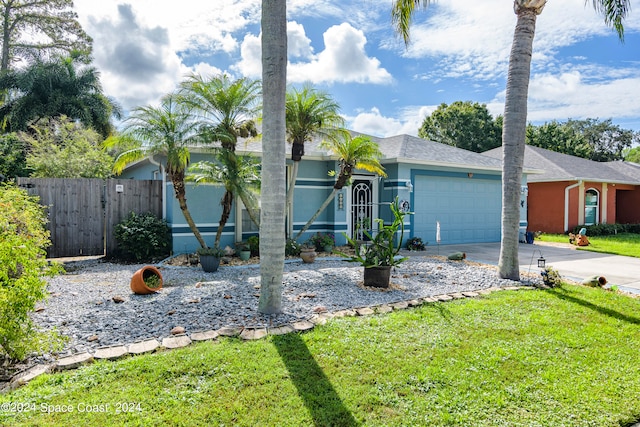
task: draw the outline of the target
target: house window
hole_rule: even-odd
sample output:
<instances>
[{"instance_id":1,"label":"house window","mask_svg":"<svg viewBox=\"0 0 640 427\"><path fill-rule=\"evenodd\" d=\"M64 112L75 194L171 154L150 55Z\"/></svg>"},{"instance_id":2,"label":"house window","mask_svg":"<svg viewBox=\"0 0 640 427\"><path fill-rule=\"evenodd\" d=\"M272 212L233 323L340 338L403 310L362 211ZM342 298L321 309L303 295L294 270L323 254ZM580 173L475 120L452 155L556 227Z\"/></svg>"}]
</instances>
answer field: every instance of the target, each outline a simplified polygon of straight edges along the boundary
<instances>
[{"instance_id":1,"label":"house window","mask_svg":"<svg viewBox=\"0 0 640 427\"><path fill-rule=\"evenodd\" d=\"M599 217L599 194L597 190L593 189L588 189L585 194L585 225L592 225L598 223Z\"/></svg>"}]
</instances>

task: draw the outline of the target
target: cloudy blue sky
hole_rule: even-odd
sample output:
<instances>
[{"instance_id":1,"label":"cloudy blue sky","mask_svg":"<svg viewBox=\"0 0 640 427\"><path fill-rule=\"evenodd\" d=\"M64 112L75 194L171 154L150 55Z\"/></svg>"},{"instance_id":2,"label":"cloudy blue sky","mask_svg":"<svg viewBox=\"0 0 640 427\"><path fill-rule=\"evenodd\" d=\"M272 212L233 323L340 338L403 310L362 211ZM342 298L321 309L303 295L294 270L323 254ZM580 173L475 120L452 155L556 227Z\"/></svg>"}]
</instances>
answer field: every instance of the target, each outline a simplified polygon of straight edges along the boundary
<instances>
[{"instance_id":1,"label":"cloudy blue sky","mask_svg":"<svg viewBox=\"0 0 640 427\"><path fill-rule=\"evenodd\" d=\"M509 52L516 20L510 0L440 0L425 10L419 10L412 28L412 42L408 49L392 30L390 20L391 0L289 0L288 6L289 67L288 80L293 86L309 82L330 93L339 103L351 129L378 136L387 136L405 133L415 135L423 119L440 104L459 100L485 103L494 116L502 113ZM174 90L178 82L191 73L209 74L226 72L236 77L260 78L260 0L131 0L125 3L114 0L74 0L81 24L94 39L94 64L100 71L105 92L119 101L126 109L156 103L161 96ZM537 124L555 119L610 118L624 128L640 131L640 0L632 0L631 17L625 22L626 36L623 45L591 7L591 1L577 0L550 0L537 23L529 101L529 120Z\"/></svg>"}]
</instances>

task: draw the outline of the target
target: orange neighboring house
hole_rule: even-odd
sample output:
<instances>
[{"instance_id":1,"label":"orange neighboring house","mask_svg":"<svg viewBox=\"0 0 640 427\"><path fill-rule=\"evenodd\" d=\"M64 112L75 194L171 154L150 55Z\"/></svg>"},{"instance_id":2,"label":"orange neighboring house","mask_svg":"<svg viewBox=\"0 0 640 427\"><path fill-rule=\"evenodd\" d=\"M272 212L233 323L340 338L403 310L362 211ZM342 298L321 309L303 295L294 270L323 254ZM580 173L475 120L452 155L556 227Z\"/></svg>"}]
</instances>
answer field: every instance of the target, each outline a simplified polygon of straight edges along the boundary
<instances>
[{"instance_id":1,"label":"orange neighboring house","mask_svg":"<svg viewBox=\"0 0 640 427\"><path fill-rule=\"evenodd\" d=\"M526 167L545 171L540 174L530 174L527 179L528 191L528 230L552 233L561 233L573 230L575 226L584 225L621 223L640 223L640 164L619 161L609 162L598 162L527 145L525 149L525 159L524 163Z\"/></svg>"}]
</instances>

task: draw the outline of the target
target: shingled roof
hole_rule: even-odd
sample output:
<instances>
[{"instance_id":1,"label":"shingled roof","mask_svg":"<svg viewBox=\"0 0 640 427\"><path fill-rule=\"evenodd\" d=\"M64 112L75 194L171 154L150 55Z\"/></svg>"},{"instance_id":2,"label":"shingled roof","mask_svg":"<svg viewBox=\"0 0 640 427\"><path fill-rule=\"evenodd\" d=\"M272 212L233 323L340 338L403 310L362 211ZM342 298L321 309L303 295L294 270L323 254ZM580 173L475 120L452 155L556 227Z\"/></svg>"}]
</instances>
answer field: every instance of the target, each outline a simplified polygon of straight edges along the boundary
<instances>
[{"instance_id":1,"label":"shingled roof","mask_svg":"<svg viewBox=\"0 0 640 427\"><path fill-rule=\"evenodd\" d=\"M634 163L618 161L610 162L598 162L537 147L526 145L524 162L525 168L541 169L544 173L528 176L528 182L579 181L603 182L635 185L640 184L640 165ZM495 158L500 158L502 154L501 147L482 153Z\"/></svg>"}]
</instances>

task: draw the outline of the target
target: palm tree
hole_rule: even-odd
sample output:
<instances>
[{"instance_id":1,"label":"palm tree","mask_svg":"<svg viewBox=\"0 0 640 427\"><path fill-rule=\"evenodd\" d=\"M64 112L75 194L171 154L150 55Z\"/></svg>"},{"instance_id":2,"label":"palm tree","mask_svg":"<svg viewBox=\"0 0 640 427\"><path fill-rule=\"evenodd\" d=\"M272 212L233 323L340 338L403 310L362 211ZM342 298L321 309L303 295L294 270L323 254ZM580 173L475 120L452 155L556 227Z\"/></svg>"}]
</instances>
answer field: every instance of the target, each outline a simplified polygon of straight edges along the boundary
<instances>
[{"instance_id":1,"label":"palm tree","mask_svg":"<svg viewBox=\"0 0 640 427\"><path fill-rule=\"evenodd\" d=\"M286 160L285 140L286 136L285 105L287 60L286 1L278 0L262 0L262 74L263 96L263 144L260 239L260 259L261 286L258 309L261 313L270 314L282 312L282 290L285 250L285 201L286 191L285 182Z\"/></svg>"},{"instance_id":2,"label":"palm tree","mask_svg":"<svg viewBox=\"0 0 640 427\"><path fill-rule=\"evenodd\" d=\"M187 178L198 183L220 183L225 187L225 192L221 202L223 209L218 229L216 235L214 247L218 248L223 230L230 216L235 194L239 197L246 207L253 222L259 224L259 220L256 215L258 202L257 195L260 188L259 162L250 156L239 156L231 150L222 148L216 152L216 162L203 161L196 163L189 168Z\"/></svg>"},{"instance_id":3,"label":"palm tree","mask_svg":"<svg viewBox=\"0 0 640 427\"><path fill-rule=\"evenodd\" d=\"M93 128L105 138L112 133L111 117L120 118L121 110L118 104L104 95L99 79L99 72L93 67L78 67L76 58L61 58L48 62L37 62L22 70L10 71L0 77L0 90L5 93L5 100L0 109L0 120L4 122L8 131L27 131L30 125L35 125L40 120L46 118L57 118L63 116L82 122L85 126Z\"/></svg>"},{"instance_id":4,"label":"palm tree","mask_svg":"<svg viewBox=\"0 0 640 427\"><path fill-rule=\"evenodd\" d=\"M110 139L107 145L131 144L132 140L137 143L137 147L121 153L116 160L113 170L119 174L128 163L150 156L157 155L166 156L166 171L173 185L175 195L187 223L202 248L207 247L188 209L187 204L185 182L185 172L190 160L189 146L198 141L198 124L191 120L191 115L178 104L174 95L168 95L163 98L159 107L141 107L134 109L126 122L126 126L122 135Z\"/></svg>"},{"instance_id":5,"label":"palm tree","mask_svg":"<svg viewBox=\"0 0 640 427\"><path fill-rule=\"evenodd\" d=\"M532 49L536 20L546 4L546 0L514 0L514 12L518 15L509 62L505 102L505 112L503 122L502 144L503 148L502 197L502 232L499 265L499 277L515 280L520 280L518 255L520 195L526 133L527 105ZM623 40L624 29L622 21L626 18L630 8L631 0L591 0L597 12L602 13L606 24L612 27L617 31L619 38ZM394 0L392 8L392 19L395 30L402 35L406 45L410 40L409 28L415 8L420 5L426 6L430 4L430 0Z\"/></svg>"},{"instance_id":6,"label":"palm tree","mask_svg":"<svg viewBox=\"0 0 640 427\"><path fill-rule=\"evenodd\" d=\"M246 78L232 80L226 73L206 79L199 75L194 74L181 83L181 88L179 98L181 103L195 114L200 125L200 131L203 141L210 143L219 141L223 150L227 151L224 158L229 165L236 161L230 157L235 152L237 143L239 137L247 138L258 136L254 121L259 112L260 82ZM233 191L235 187L228 187L222 202L223 208L219 223L223 227L229 216L234 196ZM223 230L219 227L217 231L216 248L219 244L219 237ZM252 215L252 220L257 221L256 215Z\"/></svg>"},{"instance_id":7,"label":"palm tree","mask_svg":"<svg viewBox=\"0 0 640 427\"><path fill-rule=\"evenodd\" d=\"M223 148L234 151L239 137L247 138L257 136L255 121L260 109L260 81L244 78L233 80L226 74L219 75L206 79L199 75L194 74L181 83L180 102L192 109L193 113L197 114L203 132L211 137L210 143L219 139ZM228 135L225 139L216 138L220 135Z\"/></svg>"},{"instance_id":8,"label":"palm tree","mask_svg":"<svg viewBox=\"0 0 640 427\"><path fill-rule=\"evenodd\" d=\"M315 138L322 138L328 140L335 140L342 131L344 124L344 120L339 114L339 106L328 93L316 90L309 85L305 85L301 90L293 89L289 90L286 95L286 127L287 141L292 144L292 155L293 165L289 187L287 193L287 208L289 212L292 205L299 164L304 154L304 143ZM293 219L289 218L288 236L293 235Z\"/></svg>"},{"instance_id":9,"label":"palm tree","mask_svg":"<svg viewBox=\"0 0 640 427\"><path fill-rule=\"evenodd\" d=\"M377 174L386 177L383 166L380 164L379 159L382 154L377 143L373 142L369 137L360 135L353 138L350 134L345 134L341 139L327 140L323 141L321 145L339 156L339 160L340 170L332 191L316 212L295 237L296 240L310 227L320 214L324 211L334 198L337 192L341 190L344 186L349 185L354 169L363 169Z\"/></svg>"}]
</instances>

